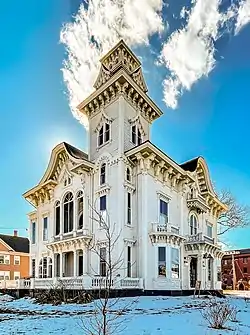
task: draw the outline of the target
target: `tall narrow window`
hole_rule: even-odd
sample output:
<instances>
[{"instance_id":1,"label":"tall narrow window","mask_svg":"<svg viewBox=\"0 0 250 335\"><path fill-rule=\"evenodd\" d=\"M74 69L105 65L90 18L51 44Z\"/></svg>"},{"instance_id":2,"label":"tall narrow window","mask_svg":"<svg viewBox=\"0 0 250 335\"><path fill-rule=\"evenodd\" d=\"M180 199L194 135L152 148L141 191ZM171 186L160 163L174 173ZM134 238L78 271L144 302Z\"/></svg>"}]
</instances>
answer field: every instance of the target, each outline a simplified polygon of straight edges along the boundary
<instances>
[{"instance_id":1,"label":"tall narrow window","mask_svg":"<svg viewBox=\"0 0 250 335\"><path fill-rule=\"evenodd\" d=\"M158 247L158 276L162 276L166 277L166 247Z\"/></svg>"},{"instance_id":2,"label":"tall narrow window","mask_svg":"<svg viewBox=\"0 0 250 335\"><path fill-rule=\"evenodd\" d=\"M36 222L32 222L32 234L31 238L32 240L32 244L35 244L36 242Z\"/></svg>"},{"instance_id":3,"label":"tall narrow window","mask_svg":"<svg viewBox=\"0 0 250 335\"><path fill-rule=\"evenodd\" d=\"M52 278L52 259L50 258L48 258L48 272L47 276L48 278Z\"/></svg>"},{"instance_id":4,"label":"tall narrow window","mask_svg":"<svg viewBox=\"0 0 250 335\"><path fill-rule=\"evenodd\" d=\"M211 281L212 275L212 259L210 258L208 258L208 281Z\"/></svg>"},{"instance_id":5,"label":"tall narrow window","mask_svg":"<svg viewBox=\"0 0 250 335\"><path fill-rule=\"evenodd\" d=\"M58 235L60 234L60 203L58 200L55 205L55 223L56 225L55 230L55 234Z\"/></svg>"},{"instance_id":6,"label":"tall narrow window","mask_svg":"<svg viewBox=\"0 0 250 335\"><path fill-rule=\"evenodd\" d=\"M101 166L100 173L100 185L101 185L105 184L106 180L106 165L104 162Z\"/></svg>"},{"instance_id":7,"label":"tall narrow window","mask_svg":"<svg viewBox=\"0 0 250 335\"><path fill-rule=\"evenodd\" d=\"M100 276L105 277L107 273L106 264L106 248L100 248Z\"/></svg>"},{"instance_id":8,"label":"tall narrow window","mask_svg":"<svg viewBox=\"0 0 250 335\"><path fill-rule=\"evenodd\" d=\"M98 137L98 144L99 146L103 145L104 141L103 137L104 133L104 129L103 126L102 126L99 132Z\"/></svg>"},{"instance_id":9,"label":"tall narrow window","mask_svg":"<svg viewBox=\"0 0 250 335\"><path fill-rule=\"evenodd\" d=\"M142 142L142 137L141 133L139 129L137 129L137 143L139 146Z\"/></svg>"},{"instance_id":10,"label":"tall narrow window","mask_svg":"<svg viewBox=\"0 0 250 335\"><path fill-rule=\"evenodd\" d=\"M43 276L43 259L41 259L39 263L39 278L42 278Z\"/></svg>"},{"instance_id":11,"label":"tall narrow window","mask_svg":"<svg viewBox=\"0 0 250 335\"><path fill-rule=\"evenodd\" d=\"M110 125L106 123L100 128L98 135L98 146L100 146L104 144L105 143L109 142L110 138Z\"/></svg>"},{"instance_id":12,"label":"tall narrow window","mask_svg":"<svg viewBox=\"0 0 250 335\"><path fill-rule=\"evenodd\" d=\"M248 258L246 257L243 258L243 263L247 264L246 263L248 262Z\"/></svg>"},{"instance_id":13,"label":"tall narrow window","mask_svg":"<svg viewBox=\"0 0 250 335\"><path fill-rule=\"evenodd\" d=\"M109 124L105 124L105 131L104 138L104 142L108 142L110 139L110 125Z\"/></svg>"},{"instance_id":14,"label":"tall narrow window","mask_svg":"<svg viewBox=\"0 0 250 335\"><path fill-rule=\"evenodd\" d=\"M130 182L131 182L131 172L130 168L127 168L126 171L126 180Z\"/></svg>"},{"instance_id":15,"label":"tall narrow window","mask_svg":"<svg viewBox=\"0 0 250 335\"><path fill-rule=\"evenodd\" d=\"M166 202L161 199L160 200L160 224L166 225L168 222L168 203Z\"/></svg>"},{"instance_id":16,"label":"tall narrow window","mask_svg":"<svg viewBox=\"0 0 250 335\"><path fill-rule=\"evenodd\" d=\"M190 234L192 235L196 235L197 233L197 219L195 215L193 213L190 217Z\"/></svg>"},{"instance_id":17,"label":"tall narrow window","mask_svg":"<svg viewBox=\"0 0 250 335\"><path fill-rule=\"evenodd\" d=\"M132 214L131 216L132 212L131 214L132 210L131 212L132 205L132 201L131 197L132 199L131 193L127 193L127 223L130 224L131 224Z\"/></svg>"},{"instance_id":18,"label":"tall narrow window","mask_svg":"<svg viewBox=\"0 0 250 335\"><path fill-rule=\"evenodd\" d=\"M47 241L48 239L48 217L44 217L43 220L43 241Z\"/></svg>"},{"instance_id":19,"label":"tall narrow window","mask_svg":"<svg viewBox=\"0 0 250 335\"><path fill-rule=\"evenodd\" d=\"M127 277L131 277L132 271L132 261L131 252L131 248L129 245L127 248Z\"/></svg>"},{"instance_id":20,"label":"tall narrow window","mask_svg":"<svg viewBox=\"0 0 250 335\"><path fill-rule=\"evenodd\" d=\"M137 137L136 132L136 126L134 126L136 125L132 126L131 131L132 129L132 143L136 145L137 144L136 141Z\"/></svg>"},{"instance_id":21,"label":"tall narrow window","mask_svg":"<svg viewBox=\"0 0 250 335\"><path fill-rule=\"evenodd\" d=\"M106 195L102 196L100 198L100 208L101 220L100 225L104 224L106 222L107 208Z\"/></svg>"},{"instance_id":22,"label":"tall narrow window","mask_svg":"<svg viewBox=\"0 0 250 335\"><path fill-rule=\"evenodd\" d=\"M43 259L43 266L42 264L43 268L42 273L43 278L47 278L47 268L48 262L47 264L47 259L45 256Z\"/></svg>"},{"instance_id":23,"label":"tall narrow window","mask_svg":"<svg viewBox=\"0 0 250 335\"><path fill-rule=\"evenodd\" d=\"M66 194L64 201L64 233L67 233L72 231L73 229L73 219L74 215L73 214L73 194L69 192L69 193Z\"/></svg>"},{"instance_id":24,"label":"tall narrow window","mask_svg":"<svg viewBox=\"0 0 250 335\"><path fill-rule=\"evenodd\" d=\"M79 230L83 229L83 192L81 191L79 191L77 195L77 212L78 218L77 229Z\"/></svg>"},{"instance_id":25,"label":"tall narrow window","mask_svg":"<svg viewBox=\"0 0 250 335\"><path fill-rule=\"evenodd\" d=\"M35 278L35 274L36 260L34 259L32 259L32 265L31 274L32 278Z\"/></svg>"},{"instance_id":26,"label":"tall narrow window","mask_svg":"<svg viewBox=\"0 0 250 335\"><path fill-rule=\"evenodd\" d=\"M175 279L179 278L179 249L175 248L171 248L171 261L172 265L171 266L172 278L177 278Z\"/></svg>"},{"instance_id":27,"label":"tall narrow window","mask_svg":"<svg viewBox=\"0 0 250 335\"><path fill-rule=\"evenodd\" d=\"M211 224L207 224L207 236L211 238L213 237L213 229Z\"/></svg>"}]
</instances>

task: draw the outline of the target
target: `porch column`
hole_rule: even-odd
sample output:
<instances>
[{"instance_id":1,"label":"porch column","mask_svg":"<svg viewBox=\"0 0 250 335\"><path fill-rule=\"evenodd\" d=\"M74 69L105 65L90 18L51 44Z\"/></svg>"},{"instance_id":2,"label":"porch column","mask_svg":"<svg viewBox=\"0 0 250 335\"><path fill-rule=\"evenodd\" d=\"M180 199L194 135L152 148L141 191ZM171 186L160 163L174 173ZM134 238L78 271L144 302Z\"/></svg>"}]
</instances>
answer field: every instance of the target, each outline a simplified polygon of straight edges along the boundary
<instances>
[{"instance_id":1,"label":"porch column","mask_svg":"<svg viewBox=\"0 0 250 335\"><path fill-rule=\"evenodd\" d=\"M78 250L74 250L73 257L74 261L73 276L76 277L78 276Z\"/></svg>"},{"instance_id":2,"label":"porch column","mask_svg":"<svg viewBox=\"0 0 250 335\"><path fill-rule=\"evenodd\" d=\"M73 227L73 232L76 232L77 231L78 219L78 210L77 206L78 207L77 205L78 199L75 199L73 204L74 208Z\"/></svg>"},{"instance_id":3,"label":"porch column","mask_svg":"<svg viewBox=\"0 0 250 335\"><path fill-rule=\"evenodd\" d=\"M65 273L65 253L62 253L61 251L60 256L60 278L61 276L62 278Z\"/></svg>"},{"instance_id":4,"label":"porch column","mask_svg":"<svg viewBox=\"0 0 250 335\"><path fill-rule=\"evenodd\" d=\"M204 277L203 260L203 256L202 254L198 256L197 273L197 280L202 282L200 287L202 291L204 288Z\"/></svg>"},{"instance_id":5,"label":"porch column","mask_svg":"<svg viewBox=\"0 0 250 335\"><path fill-rule=\"evenodd\" d=\"M88 272L88 250L84 249L82 250L83 252L83 275L86 275Z\"/></svg>"}]
</instances>

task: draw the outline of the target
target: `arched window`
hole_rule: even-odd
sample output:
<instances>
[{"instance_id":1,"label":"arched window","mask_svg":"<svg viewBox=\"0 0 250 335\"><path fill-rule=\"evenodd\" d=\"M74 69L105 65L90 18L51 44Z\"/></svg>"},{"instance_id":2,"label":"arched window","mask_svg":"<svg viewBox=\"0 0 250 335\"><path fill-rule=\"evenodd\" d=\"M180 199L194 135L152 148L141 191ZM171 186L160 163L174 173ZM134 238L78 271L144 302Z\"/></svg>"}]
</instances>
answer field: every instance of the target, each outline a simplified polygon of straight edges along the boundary
<instances>
[{"instance_id":1,"label":"arched window","mask_svg":"<svg viewBox=\"0 0 250 335\"><path fill-rule=\"evenodd\" d=\"M100 129L98 135L98 146L102 146L103 144L108 142L110 139L110 125L107 123L105 123Z\"/></svg>"},{"instance_id":2,"label":"arched window","mask_svg":"<svg viewBox=\"0 0 250 335\"><path fill-rule=\"evenodd\" d=\"M126 180L130 182L131 182L131 172L130 168L127 168L126 171Z\"/></svg>"},{"instance_id":3,"label":"arched window","mask_svg":"<svg viewBox=\"0 0 250 335\"><path fill-rule=\"evenodd\" d=\"M60 234L60 203L58 200L55 204L55 234L58 235Z\"/></svg>"},{"instance_id":4,"label":"arched window","mask_svg":"<svg viewBox=\"0 0 250 335\"><path fill-rule=\"evenodd\" d=\"M47 268L48 262L47 264L47 259L45 256L43 259L43 269L42 274L43 272L43 278L47 278Z\"/></svg>"},{"instance_id":5,"label":"arched window","mask_svg":"<svg viewBox=\"0 0 250 335\"><path fill-rule=\"evenodd\" d=\"M39 278L52 278L52 259L49 257L42 257L44 258L40 259L39 266Z\"/></svg>"},{"instance_id":6,"label":"arched window","mask_svg":"<svg viewBox=\"0 0 250 335\"><path fill-rule=\"evenodd\" d=\"M63 208L64 229L64 233L71 232L73 229L73 220L74 216L73 205L73 195L70 191L69 193L67 193L64 199Z\"/></svg>"},{"instance_id":7,"label":"arched window","mask_svg":"<svg viewBox=\"0 0 250 335\"><path fill-rule=\"evenodd\" d=\"M77 224L77 228L78 230L83 229L83 192L81 191L79 191L77 195L77 220L78 218Z\"/></svg>"},{"instance_id":8,"label":"arched window","mask_svg":"<svg viewBox=\"0 0 250 335\"><path fill-rule=\"evenodd\" d=\"M106 165L104 162L101 166L100 173L100 185L101 185L105 184L106 180Z\"/></svg>"},{"instance_id":9,"label":"arched window","mask_svg":"<svg viewBox=\"0 0 250 335\"><path fill-rule=\"evenodd\" d=\"M43 276L43 269L42 271L43 267L43 260L41 259L39 263L39 278L42 278Z\"/></svg>"},{"instance_id":10,"label":"arched window","mask_svg":"<svg viewBox=\"0 0 250 335\"><path fill-rule=\"evenodd\" d=\"M198 224L196 216L193 214L191 214L190 219L190 234L192 235L196 235L197 233L197 228Z\"/></svg>"},{"instance_id":11,"label":"arched window","mask_svg":"<svg viewBox=\"0 0 250 335\"><path fill-rule=\"evenodd\" d=\"M47 276L48 278L52 278L52 260L49 256L48 261L48 275Z\"/></svg>"}]
</instances>

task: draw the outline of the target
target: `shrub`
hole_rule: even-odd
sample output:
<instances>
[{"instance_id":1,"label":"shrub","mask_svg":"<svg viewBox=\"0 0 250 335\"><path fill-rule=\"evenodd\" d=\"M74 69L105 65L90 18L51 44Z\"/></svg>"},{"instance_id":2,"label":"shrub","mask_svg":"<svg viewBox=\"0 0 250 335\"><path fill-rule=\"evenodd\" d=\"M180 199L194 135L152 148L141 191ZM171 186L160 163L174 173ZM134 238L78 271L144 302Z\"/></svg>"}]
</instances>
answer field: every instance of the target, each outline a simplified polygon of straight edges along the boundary
<instances>
[{"instance_id":1,"label":"shrub","mask_svg":"<svg viewBox=\"0 0 250 335\"><path fill-rule=\"evenodd\" d=\"M227 302L220 302L215 299L214 299L208 303L206 307L202 310L201 309L201 313L204 319L208 322L210 327L216 329L224 329L226 328L226 324L228 321L232 321L236 322L237 318L237 313L238 313L237 309L233 306L232 306Z\"/></svg>"}]
</instances>

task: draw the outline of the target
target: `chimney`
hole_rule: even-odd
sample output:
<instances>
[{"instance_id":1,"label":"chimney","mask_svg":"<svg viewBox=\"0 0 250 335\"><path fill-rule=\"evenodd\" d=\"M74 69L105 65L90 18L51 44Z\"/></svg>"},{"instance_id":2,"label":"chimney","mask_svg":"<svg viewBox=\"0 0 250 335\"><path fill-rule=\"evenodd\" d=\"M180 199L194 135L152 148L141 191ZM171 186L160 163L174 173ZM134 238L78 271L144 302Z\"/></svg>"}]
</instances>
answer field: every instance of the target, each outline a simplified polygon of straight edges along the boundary
<instances>
[{"instance_id":1,"label":"chimney","mask_svg":"<svg viewBox=\"0 0 250 335\"><path fill-rule=\"evenodd\" d=\"M18 231L16 230L14 230L14 236L18 236Z\"/></svg>"}]
</instances>

